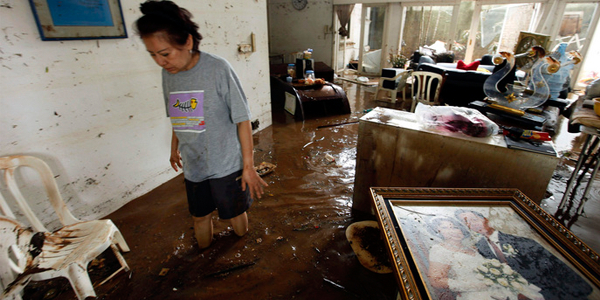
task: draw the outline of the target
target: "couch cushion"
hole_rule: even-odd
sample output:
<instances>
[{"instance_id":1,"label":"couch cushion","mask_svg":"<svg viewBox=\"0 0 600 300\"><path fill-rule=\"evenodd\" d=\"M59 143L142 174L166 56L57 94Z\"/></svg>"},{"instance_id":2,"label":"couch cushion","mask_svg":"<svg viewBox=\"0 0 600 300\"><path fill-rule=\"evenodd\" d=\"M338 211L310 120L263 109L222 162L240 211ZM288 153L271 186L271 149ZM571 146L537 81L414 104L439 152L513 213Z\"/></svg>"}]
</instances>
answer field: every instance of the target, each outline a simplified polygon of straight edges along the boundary
<instances>
[{"instance_id":1,"label":"couch cushion","mask_svg":"<svg viewBox=\"0 0 600 300\"><path fill-rule=\"evenodd\" d=\"M485 56L484 54L480 60L480 66L483 65L487 65L494 66L493 59L493 55L487 54Z\"/></svg>"},{"instance_id":2,"label":"couch cushion","mask_svg":"<svg viewBox=\"0 0 600 300\"><path fill-rule=\"evenodd\" d=\"M455 68L462 70L469 70L476 71L480 63L479 61L473 61L473 62L469 64L465 64L462 60L459 60L457 63L457 67Z\"/></svg>"},{"instance_id":3,"label":"couch cushion","mask_svg":"<svg viewBox=\"0 0 600 300\"><path fill-rule=\"evenodd\" d=\"M394 77L400 72L405 69L395 68L383 68L382 70L381 77L392 78Z\"/></svg>"},{"instance_id":4,"label":"couch cushion","mask_svg":"<svg viewBox=\"0 0 600 300\"><path fill-rule=\"evenodd\" d=\"M492 73L486 73L473 71L455 70L447 70L444 74L444 82L440 93L440 97L443 103L454 106L461 106L466 107L471 101L482 100L486 97L483 87L484 83L491 74Z\"/></svg>"},{"instance_id":5,"label":"couch cushion","mask_svg":"<svg viewBox=\"0 0 600 300\"><path fill-rule=\"evenodd\" d=\"M447 68L442 65L445 65L446 63L435 64L429 63L423 63L418 66L417 71L427 71L436 73L442 75Z\"/></svg>"}]
</instances>

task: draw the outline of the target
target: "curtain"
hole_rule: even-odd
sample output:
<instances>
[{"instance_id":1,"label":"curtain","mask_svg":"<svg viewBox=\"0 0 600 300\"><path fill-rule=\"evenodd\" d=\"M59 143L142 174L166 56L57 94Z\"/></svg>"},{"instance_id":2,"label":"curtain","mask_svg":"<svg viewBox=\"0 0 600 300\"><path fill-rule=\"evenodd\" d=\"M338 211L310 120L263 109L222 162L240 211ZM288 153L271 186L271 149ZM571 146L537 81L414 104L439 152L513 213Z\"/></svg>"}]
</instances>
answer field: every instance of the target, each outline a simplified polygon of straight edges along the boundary
<instances>
[{"instance_id":1,"label":"curtain","mask_svg":"<svg viewBox=\"0 0 600 300\"><path fill-rule=\"evenodd\" d=\"M354 7L354 4L347 4L345 5L336 5L335 8L338 18L341 24L339 31L338 31L340 35L344 37L348 37L349 35L347 27L352 11Z\"/></svg>"}]
</instances>

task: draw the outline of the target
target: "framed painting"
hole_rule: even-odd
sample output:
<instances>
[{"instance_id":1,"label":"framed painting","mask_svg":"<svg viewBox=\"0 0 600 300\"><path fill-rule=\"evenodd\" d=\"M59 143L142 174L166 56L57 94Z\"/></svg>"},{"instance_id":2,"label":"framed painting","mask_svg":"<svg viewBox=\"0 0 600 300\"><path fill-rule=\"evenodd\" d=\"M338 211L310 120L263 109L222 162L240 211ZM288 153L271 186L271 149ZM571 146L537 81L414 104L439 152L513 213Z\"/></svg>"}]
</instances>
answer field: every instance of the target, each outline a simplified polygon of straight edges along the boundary
<instances>
[{"instance_id":1,"label":"framed painting","mask_svg":"<svg viewBox=\"0 0 600 300\"><path fill-rule=\"evenodd\" d=\"M402 299L600 299L600 264L599 255L530 199L517 189L453 189L431 188L370 188L371 196L379 223L389 252Z\"/></svg>"},{"instance_id":2,"label":"framed painting","mask_svg":"<svg viewBox=\"0 0 600 300\"><path fill-rule=\"evenodd\" d=\"M94 39L123 38L127 38L127 34L125 25L119 0L29 0L37 25L42 40L46 41L53 40Z\"/></svg>"},{"instance_id":3,"label":"framed painting","mask_svg":"<svg viewBox=\"0 0 600 300\"><path fill-rule=\"evenodd\" d=\"M515 55L527 53L534 46L542 46L548 55L551 49L549 49L551 40L549 35L545 35L531 32L521 31L518 38L517 42L515 46ZM516 64L519 69L529 62L527 57L516 57Z\"/></svg>"}]
</instances>

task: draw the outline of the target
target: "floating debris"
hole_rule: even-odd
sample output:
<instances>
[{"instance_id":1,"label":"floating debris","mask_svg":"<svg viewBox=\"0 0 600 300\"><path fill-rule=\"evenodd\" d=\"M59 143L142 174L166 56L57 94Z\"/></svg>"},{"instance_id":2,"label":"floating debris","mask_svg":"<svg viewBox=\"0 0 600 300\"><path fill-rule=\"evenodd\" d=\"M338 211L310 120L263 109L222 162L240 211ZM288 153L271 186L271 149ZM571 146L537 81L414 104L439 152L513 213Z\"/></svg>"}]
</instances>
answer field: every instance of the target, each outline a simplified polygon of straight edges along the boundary
<instances>
[{"instance_id":1,"label":"floating debris","mask_svg":"<svg viewBox=\"0 0 600 300\"><path fill-rule=\"evenodd\" d=\"M357 298L360 298L360 296L350 291L346 288L345 287L334 282L333 281L326 278L323 278L324 281L329 284L337 288L342 290L351 295Z\"/></svg>"},{"instance_id":2,"label":"floating debris","mask_svg":"<svg viewBox=\"0 0 600 300\"><path fill-rule=\"evenodd\" d=\"M328 164L334 163L335 161L335 157L334 157L331 155L327 153L325 155L325 159Z\"/></svg>"},{"instance_id":3,"label":"floating debris","mask_svg":"<svg viewBox=\"0 0 600 300\"><path fill-rule=\"evenodd\" d=\"M293 229L293 231L304 231L310 229L318 229L321 227L318 225L314 225L314 226L309 224L305 224Z\"/></svg>"},{"instance_id":4,"label":"floating debris","mask_svg":"<svg viewBox=\"0 0 600 300\"><path fill-rule=\"evenodd\" d=\"M232 267L221 270L207 275L205 276L212 277L228 273L232 271L238 270L240 269L249 267L255 264L257 262L252 262L239 264Z\"/></svg>"}]
</instances>

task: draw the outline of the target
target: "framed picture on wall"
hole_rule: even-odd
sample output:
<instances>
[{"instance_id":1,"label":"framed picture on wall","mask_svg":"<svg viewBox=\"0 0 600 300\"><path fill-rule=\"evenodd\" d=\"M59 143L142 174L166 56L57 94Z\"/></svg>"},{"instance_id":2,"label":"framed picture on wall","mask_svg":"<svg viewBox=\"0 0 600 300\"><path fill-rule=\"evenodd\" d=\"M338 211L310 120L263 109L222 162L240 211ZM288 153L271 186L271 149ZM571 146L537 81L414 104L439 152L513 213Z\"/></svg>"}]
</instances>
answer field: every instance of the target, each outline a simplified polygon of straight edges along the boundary
<instances>
[{"instance_id":1,"label":"framed picture on wall","mask_svg":"<svg viewBox=\"0 0 600 300\"><path fill-rule=\"evenodd\" d=\"M46 41L57 40L92 39L127 38L127 34L125 25L119 0L29 0L37 25L42 40Z\"/></svg>"},{"instance_id":2,"label":"framed picture on wall","mask_svg":"<svg viewBox=\"0 0 600 300\"><path fill-rule=\"evenodd\" d=\"M429 188L370 188L371 194L379 224L383 231L402 299L497 299L595 299L600 296L600 266L598 254L517 189L451 189Z\"/></svg>"}]
</instances>

